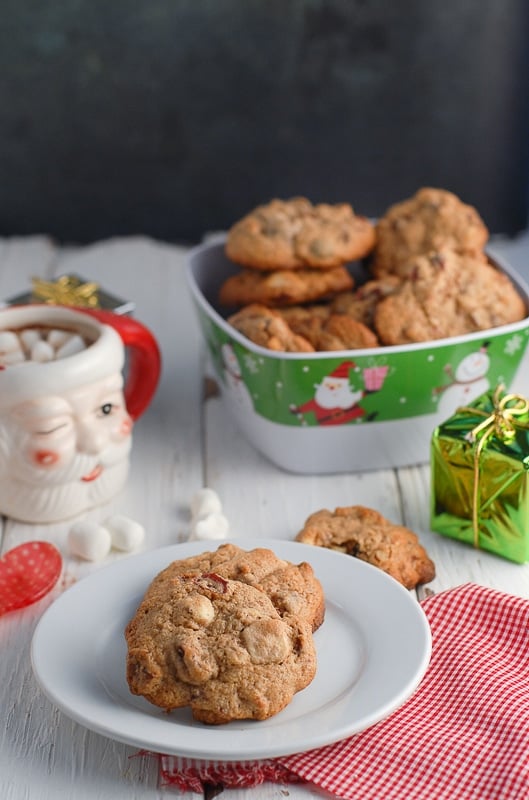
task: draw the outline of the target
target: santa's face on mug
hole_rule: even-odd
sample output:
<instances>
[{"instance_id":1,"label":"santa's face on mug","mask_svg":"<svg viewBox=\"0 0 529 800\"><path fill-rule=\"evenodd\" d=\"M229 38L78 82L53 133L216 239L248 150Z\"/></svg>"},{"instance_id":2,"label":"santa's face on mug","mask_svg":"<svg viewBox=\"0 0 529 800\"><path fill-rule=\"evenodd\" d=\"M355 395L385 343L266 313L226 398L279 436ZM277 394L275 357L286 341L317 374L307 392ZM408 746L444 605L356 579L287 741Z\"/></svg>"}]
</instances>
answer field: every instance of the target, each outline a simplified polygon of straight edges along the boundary
<instances>
[{"instance_id":1,"label":"santa's face on mug","mask_svg":"<svg viewBox=\"0 0 529 800\"><path fill-rule=\"evenodd\" d=\"M123 393L123 379L121 373L116 373L84 386L19 402L3 412L0 421L0 504L6 514L15 518L45 522L57 520L78 513L79 509L91 507L108 500L119 490L126 480L131 442L132 421L126 409Z\"/></svg>"}]
</instances>

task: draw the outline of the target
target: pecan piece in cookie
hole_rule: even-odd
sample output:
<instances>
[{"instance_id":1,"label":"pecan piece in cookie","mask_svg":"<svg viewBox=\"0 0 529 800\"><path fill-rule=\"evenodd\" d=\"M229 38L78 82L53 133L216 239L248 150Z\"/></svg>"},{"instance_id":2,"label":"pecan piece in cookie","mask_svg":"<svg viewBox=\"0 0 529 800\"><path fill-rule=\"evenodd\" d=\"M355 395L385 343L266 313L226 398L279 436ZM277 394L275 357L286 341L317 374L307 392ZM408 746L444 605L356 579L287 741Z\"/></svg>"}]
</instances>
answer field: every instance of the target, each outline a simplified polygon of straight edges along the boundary
<instances>
[{"instance_id":1,"label":"pecan piece in cookie","mask_svg":"<svg viewBox=\"0 0 529 800\"><path fill-rule=\"evenodd\" d=\"M232 226L227 235L226 252L229 259L246 267L259 270L296 269L307 267L326 269L365 257L373 248L375 241L374 225L365 217L356 215L349 204L313 204L305 198L299 197L286 200L274 199L270 203L257 207Z\"/></svg>"},{"instance_id":2,"label":"pecan piece in cookie","mask_svg":"<svg viewBox=\"0 0 529 800\"><path fill-rule=\"evenodd\" d=\"M356 557L381 569L409 589L430 581L435 577L435 566L420 543L416 534L404 526L393 524L375 510L358 505L347 507L337 507L334 512L325 509L315 512L307 518L303 528L296 537L297 541L336 550Z\"/></svg>"},{"instance_id":3,"label":"pecan piece in cookie","mask_svg":"<svg viewBox=\"0 0 529 800\"><path fill-rule=\"evenodd\" d=\"M295 334L278 312L259 304L255 303L247 306L228 318L228 322L234 328L256 344L275 351L298 352L313 352L314 348L309 341Z\"/></svg>"},{"instance_id":4,"label":"pecan piece in cookie","mask_svg":"<svg viewBox=\"0 0 529 800\"><path fill-rule=\"evenodd\" d=\"M371 270L377 278L391 272L405 278L409 273L410 263L416 255L447 247L459 253L483 257L483 249L489 237L488 230L476 209L472 206L464 203L453 193L442 189L425 187L410 198L391 206L376 224L376 245L372 255Z\"/></svg>"},{"instance_id":5,"label":"pecan piece in cookie","mask_svg":"<svg viewBox=\"0 0 529 800\"><path fill-rule=\"evenodd\" d=\"M310 269L288 270L277 270L273 272L265 273L249 270L244 270L226 279L219 290L219 304L226 306L242 306L251 303L261 303L275 307L280 307L315 301L327 297L331 297L337 292L352 288L354 282L348 270L342 265L325 271Z\"/></svg>"}]
</instances>

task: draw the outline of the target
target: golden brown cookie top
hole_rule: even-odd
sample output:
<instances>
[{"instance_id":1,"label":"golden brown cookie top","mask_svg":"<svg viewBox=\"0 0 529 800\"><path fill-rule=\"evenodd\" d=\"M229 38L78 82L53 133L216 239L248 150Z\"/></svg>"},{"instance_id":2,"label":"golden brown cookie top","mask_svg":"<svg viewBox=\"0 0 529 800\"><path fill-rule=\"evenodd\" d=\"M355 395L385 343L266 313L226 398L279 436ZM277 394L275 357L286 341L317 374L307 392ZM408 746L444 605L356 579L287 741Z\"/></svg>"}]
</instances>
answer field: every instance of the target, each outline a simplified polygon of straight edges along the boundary
<instances>
[{"instance_id":1,"label":"golden brown cookie top","mask_svg":"<svg viewBox=\"0 0 529 800\"><path fill-rule=\"evenodd\" d=\"M453 193L442 189L426 187L421 189L412 197L391 206L376 224L376 245L372 255L371 268L374 275L379 278L388 273L396 274L405 277L408 273L410 259L419 254L447 247L459 253L476 256L482 252L489 235L488 229L476 209L472 206L464 203Z\"/></svg>"},{"instance_id":2,"label":"golden brown cookie top","mask_svg":"<svg viewBox=\"0 0 529 800\"><path fill-rule=\"evenodd\" d=\"M356 215L349 204L313 204L303 196L286 200L274 199L267 204L258 206L234 224L228 232L226 244L226 254L229 259L246 267L261 270L312 268L327 269L364 257L372 250L375 240L374 226L367 218Z\"/></svg>"},{"instance_id":3,"label":"golden brown cookie top","mask_svg":"<svg viewBox=\"0 0 529 800\"><path fill-rule=\"evenodd\" d=\"M410 263L410 275L394 293L382 300L377 306L375 312L375 327L381 342L387 345L394 345L433 340L487 329L523 319L527 312L524 302L508 277L480 257L461 255L447 248L418 256Z\"/></svg>"},{"instance_id":4,"label":"golden brown cookie top","mask_svg":"<svg viewBox=\"0 0 529 800\"><path fill-rule=\"evenodd\" d=\"M258 345L275 351L296 352L314 352L314 348L307 339L295 334L278 312L261 304L253 303L243 308L228 318L227 322L236 330Z\"/></svg>"},{"instance_id":5,"label":"golden brown cookie top","mask_svg":"<svg viewBox=\"0 0 529 800\"><path fill-rule=\"evenodd\" d=\"M383 570L409 589L430 581L435 577L435 566L420 543L416 534L404 526L393 524L376 510L359 505L345 507L339 507L332 511L325 509L319 510L308 517L302 529L296 536L296 540L304 543L325 547L354 556Z\"/></svg>"},{"instance_id":6,"label":"golden brown cookie top","mask_svg":"<svg viewBox=\"0 0 529 800\"><path fill-rule=\"evenodd\" d=\"M159 576L159 581L170 583L176 575L213 572L227 579L240 581L264 591L282 616L294 615L307 621L314 630L322 624L325 611L325 601L323 589L310 564L302 562L296 565L280 558L269 548L257 548L247 551L231 543L224 543L214 551L207 551L199 555L175 561L166 568Z\"/></svg>"},{"instance_id":7,"label":"golden brown cookie top","mask_svg":"<svg viewBox=\"0 0 529 800\"><path fill-rule=\"evenodd\" d=\"M374 332L362 323L347 315L331 313L331 305L326 305L295 306L278 310L295 334L302 336L310 342L316 351L328 351L370 348L378 346L378 340Z\"/></svg>"},{"instance_id":8,"label":"golden brown cookie top","mask_svg":"<svg viewBox=\"0 0 529 800\"><path fill-rule=\"evenodd\" d=\"M295 693L309 684L316 672L316 656L310 625L291 616L282 618L266 594L253 586L212 573L175 576L171 582L154 579L125 632L128 647L127 660L127 679L131 692L142 696L154 704L167 710L189 705L195 719L217 725L237 719L265 719L277 713L291 701Z\"/></svg>"},{"instance_id":9,"label":"golden brown cookie top","mask_svg":"<svg viewBox=\"0 0 529 800\"><path fill-rule=\"evenodd\" d=\"M393 293L400 285L401 281L399 277L391 275L387 275L380 279L370 280L355 289L338 293L330 302L330 308L333 313L345 314L373 329L374 323L374 312L377 305L383 298Z\"/></svg>"},{"instance_id":10,"label":"golden brown cookie top","mask_svg":"<svg viewBox=\"0 0 529 800\"><path fill-rule=\"evenodd\" d=\"M338 292L352 287L354 282L346 267L340 266L325 271L314 269L285 270L281 269L266 273L249 270L244 270L226 279L219 290L219 303L224 306L243 306L252 303L260 303L274 307L281 307L303 303L308 303L332 296Z\"/></svg>"}]
</instances>

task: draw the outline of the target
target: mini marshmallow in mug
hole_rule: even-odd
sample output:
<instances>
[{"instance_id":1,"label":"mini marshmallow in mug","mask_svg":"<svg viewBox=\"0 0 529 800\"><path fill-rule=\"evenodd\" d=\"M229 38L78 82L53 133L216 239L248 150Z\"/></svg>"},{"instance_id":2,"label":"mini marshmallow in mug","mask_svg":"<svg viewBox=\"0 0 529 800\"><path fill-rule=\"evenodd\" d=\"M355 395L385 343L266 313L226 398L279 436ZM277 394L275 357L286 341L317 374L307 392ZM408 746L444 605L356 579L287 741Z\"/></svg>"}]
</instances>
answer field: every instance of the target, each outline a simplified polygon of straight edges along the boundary
<instances>
[{"instance_id":1,"label":"mini marshmallow in mug","mask_svg":"<svg viewBox=\"0 0 529 800\"><path fill-rule=\"evenodd\" d=\"M160 355L156 341L148 329L134 319L99 310L81 310L37 304L0 309L0 337L15 333L20 335L19 348L25 340L34 349L38 346L52 347L42 337L44 331L67 331L70 337L59 349L63 348L63 357L50 360L26 360L17 364L4 364L0 370L0 514L27 522L44 523L67 519L110 499L124 487L128 473L133 423L147 407L155 391L160 371ZM125 361L125 347L129 354L127 379L122 373ZM40 334L38 338L28 335L33 331Z\"/></svg>"}]
</instances>

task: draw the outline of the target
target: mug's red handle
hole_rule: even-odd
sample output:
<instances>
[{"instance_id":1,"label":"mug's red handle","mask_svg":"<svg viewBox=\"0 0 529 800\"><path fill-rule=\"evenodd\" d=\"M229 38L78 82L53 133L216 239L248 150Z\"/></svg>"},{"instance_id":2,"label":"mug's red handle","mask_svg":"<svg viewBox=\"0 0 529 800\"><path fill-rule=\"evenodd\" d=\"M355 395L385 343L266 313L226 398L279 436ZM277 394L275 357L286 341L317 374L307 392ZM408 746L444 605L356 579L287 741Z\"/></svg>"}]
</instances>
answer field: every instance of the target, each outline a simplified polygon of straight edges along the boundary
<instances>
[{"instance_id":1,"label":"mug's red handle","mask_svg":"<svg viewBox=\"0 0 529 800\"><path fill-rule=\"evenodd\" d=\"M118 332L129 352L128 373L124 393L127 410L134 421L145 411L151 400L157 387L161 370L161 355L156 339L148 328L133 318L101 309L94 309L81 308L77 309L94 317L104 324L108 324Z\"/></svg>"}]
</instances>

